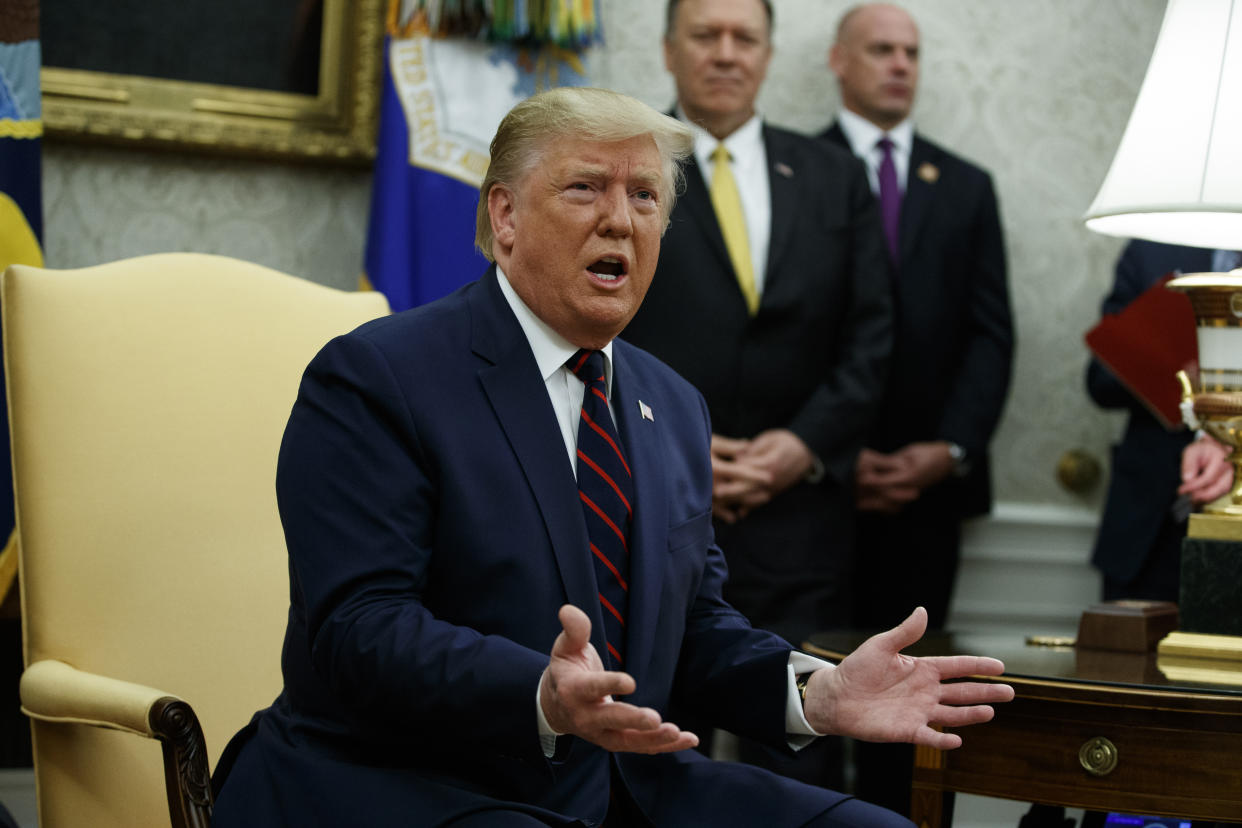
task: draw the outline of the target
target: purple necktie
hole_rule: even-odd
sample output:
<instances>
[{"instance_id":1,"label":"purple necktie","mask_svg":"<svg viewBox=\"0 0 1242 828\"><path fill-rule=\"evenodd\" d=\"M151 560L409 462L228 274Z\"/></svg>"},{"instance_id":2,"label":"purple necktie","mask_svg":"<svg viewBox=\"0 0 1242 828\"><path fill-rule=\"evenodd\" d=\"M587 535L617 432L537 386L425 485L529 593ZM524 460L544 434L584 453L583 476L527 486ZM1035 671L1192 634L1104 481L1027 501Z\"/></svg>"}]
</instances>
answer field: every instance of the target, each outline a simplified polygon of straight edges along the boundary
<instances>
[{"instance_id":1,"label":"purple necktie","mask_svg":"<svg viewBox=\"0 0 1242 828\"><path fill-rule=\"evenodd\" d=\"M885 135L877 142L882 152L882 156L878 171L880 205L883 228L887 239L890 256L894 263L898 263L898 248L899 228L902 194L898 184L897 175L892 153L894 143Z\"/></svg>"}]
</instances>

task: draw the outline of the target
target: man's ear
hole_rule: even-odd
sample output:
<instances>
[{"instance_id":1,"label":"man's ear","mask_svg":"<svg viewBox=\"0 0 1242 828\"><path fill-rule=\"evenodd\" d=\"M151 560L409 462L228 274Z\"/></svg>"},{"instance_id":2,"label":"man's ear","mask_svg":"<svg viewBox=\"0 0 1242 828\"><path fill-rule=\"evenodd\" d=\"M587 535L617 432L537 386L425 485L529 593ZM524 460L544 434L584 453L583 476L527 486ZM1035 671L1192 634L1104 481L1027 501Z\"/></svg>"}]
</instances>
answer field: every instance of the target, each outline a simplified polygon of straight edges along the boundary
<instances>
[{"instance_id":1,"label":"man's ear","mask_svg":"<svg viewBox=\"0 0 1242 828\"><path fill-rule=\"evenodd\" d=\"M837 43L834 43L829 50L827 58L827 65L832 74L839 79L842 73L841 71L843 58L840 48Z\"/></svg>"},{"instance_id":2,"label":"man's ear","mask_svg":"<svg viewBox=\"0 0 1242 828\"><path fill-rule=\"evenodd\" d=\"M509 188L502 184L497 183L492 186L488 194L488 211L494 238L496 243L507 249L512 247L516 233L516 213L515 195Z\"/></svg>"}]
</instances>

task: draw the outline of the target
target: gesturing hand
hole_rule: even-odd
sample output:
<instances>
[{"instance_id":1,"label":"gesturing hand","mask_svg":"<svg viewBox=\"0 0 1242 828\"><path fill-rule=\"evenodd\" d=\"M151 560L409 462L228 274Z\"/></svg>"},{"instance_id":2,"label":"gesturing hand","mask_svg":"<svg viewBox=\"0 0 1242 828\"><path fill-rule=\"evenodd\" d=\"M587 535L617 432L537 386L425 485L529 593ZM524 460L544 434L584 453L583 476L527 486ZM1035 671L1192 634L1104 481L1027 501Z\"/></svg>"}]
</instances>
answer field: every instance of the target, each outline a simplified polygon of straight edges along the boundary
<instances>
[{"instance_id":1,"label":"gesturing hand","mask_svg":"<svg viewBox=\"0 0 1242 828\"><path fill-rule=\"evenodd\" d=\"M549 664L541 677L540 699L544 715L550 727L559 733L575 735L611 751L623 751L654 754L681 750L697 746L699 741L695 734L681 730L674 724L662 721L657 711L613 700L612 696L633 693L636 687L634 679L626 673L605 670L597 652L590 642L591 622L583 611L567 603L559 610L558 617L563 628L553 645Z\"/></svg>"},{"instance_id":2,"label":"gesturing hand","mask_svg":"<svg viewBox=\"0 0 1242 828\"><path fill-rule=\"evenodd\" d=\"M926 630L927 612L920 606L897 628L871 637L835 667L818 669L807 683L806 719L818 732L839 734L876 742L910 742L947 750L961 746L961 736L936 731L931 725L957 727L989 721L995 714L990 704L1012 700L1014 694L1011 686L987 682L942 682L969 676L999 676L1005 667L998 659L971 656L913 657L899 652L917 641Z\"/></svg>"}]
</instances>

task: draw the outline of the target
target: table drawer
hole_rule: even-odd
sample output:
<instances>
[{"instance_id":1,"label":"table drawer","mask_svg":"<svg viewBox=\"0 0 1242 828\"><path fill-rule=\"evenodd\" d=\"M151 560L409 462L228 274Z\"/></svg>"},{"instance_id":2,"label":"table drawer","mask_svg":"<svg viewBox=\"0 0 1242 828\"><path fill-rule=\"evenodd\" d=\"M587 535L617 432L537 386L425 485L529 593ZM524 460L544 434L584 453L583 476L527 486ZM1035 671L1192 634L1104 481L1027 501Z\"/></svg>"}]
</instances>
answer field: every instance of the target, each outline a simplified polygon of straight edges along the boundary
<instances>
[{"instance_id":1,"label":"table drawer","mask_svg":"<svg viewBox=\"0 0 1242 828\"><path fill-rule=\"evenodd\" d=\"M1216 713L1175 711L1138 701L1106 705L1041 698L1019 698L998 708L994 722L961 730L964 747L946 753L920 749L916 758L916 785L1036 802L1052 802L1078 807L1242 820L1242 716ZM1079 754L1088 745L1086 761L1096 772L1086 769Z\"/></svg>"}]
</instances>

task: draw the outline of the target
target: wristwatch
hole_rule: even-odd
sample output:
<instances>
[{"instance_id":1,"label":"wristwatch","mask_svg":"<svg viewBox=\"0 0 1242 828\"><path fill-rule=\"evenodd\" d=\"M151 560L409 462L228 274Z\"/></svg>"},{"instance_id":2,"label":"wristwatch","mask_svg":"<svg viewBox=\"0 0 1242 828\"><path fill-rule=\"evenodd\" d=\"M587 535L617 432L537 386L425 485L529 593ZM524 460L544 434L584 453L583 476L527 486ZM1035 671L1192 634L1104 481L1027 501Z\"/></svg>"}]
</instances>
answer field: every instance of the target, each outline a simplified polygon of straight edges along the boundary
<instances>
[{"instance_id":1,"label":"wristwatch","mask_svg":"<svg viewBox=\"0 0 1242 828\"><path fill-rule=\"evenodd\" d=\"M959 478L967 475L972 467L966 451L961 445L953 442L947 443L949 453L953 463L952 475Z\"/></svg>"},{"instance_id":2,"label":"wristwatch","mask_svg":"<svg viewBox=\"0 0 1242 828\"><path fill-rule=\"evenodd\" d=\"M808 683L812 673L802 673L795 676L795 683L802 705L805 708Z\"/></svg>"}]
</instances>

